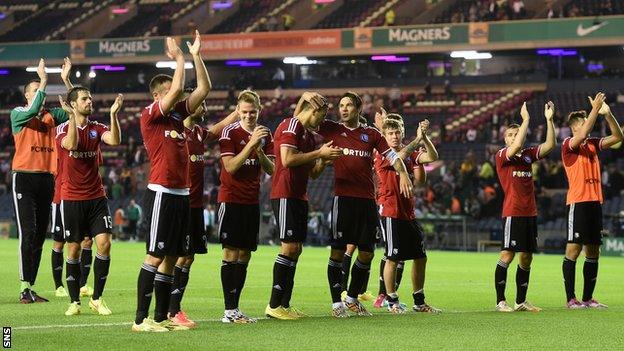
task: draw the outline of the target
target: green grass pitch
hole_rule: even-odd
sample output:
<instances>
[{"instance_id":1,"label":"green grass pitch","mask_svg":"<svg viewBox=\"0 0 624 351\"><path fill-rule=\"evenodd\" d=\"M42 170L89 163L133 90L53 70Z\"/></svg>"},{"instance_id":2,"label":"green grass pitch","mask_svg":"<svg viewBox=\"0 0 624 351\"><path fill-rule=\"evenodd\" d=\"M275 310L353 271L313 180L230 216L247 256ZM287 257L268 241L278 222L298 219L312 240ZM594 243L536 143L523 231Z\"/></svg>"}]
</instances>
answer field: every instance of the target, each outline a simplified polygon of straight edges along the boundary
<instances>
[{"instance_id":1,"label":"green grass pitch","mask_svg":"<svg viewBox=\"0 0 624 351\"><path fill-rule=\"evenodd\" d=\"M51 299L51 303L24 305L18 304L17 240L2 240L0 244L0 273L4 283L0 287L0 321L3 326L12 326L12 348L20 350L158 350L164 349L241 350L414 350L418 349L507 350L549 349L624 350L624 258L601 257L596 297L611 307L607 310L566 310L561 271L562 256L556 255L537 255L533 261L529 300L545 310L540 313L518 313L504 314L494 312L493 270L498 256L492 253L429 252L428 273L425 292L429 303L444 310L441 315L416 314L394 315L372 308L371 303L366 303L375 315L371 318L353 317L346 320L337 320L330 317L330 300L326 277L326 267L329 249L305 247L297 269L293 304L312 316L298 321L281 321L262 319L255 325L226 325L219 322L223 309L219 270L220 264L220 247L211 245L208 254L196 258L182 306L190 317L200 322L197 329L185 332L135 334L129 330L136 305L136 279L144 254L144 244L115 242L112 247L112 262L105 297L114 315L103 317L92 314L83 298L83 315L68 317L63 315L69 301L54 297L50 266L50 241L46 242L36 290L42 295ZM262 246L253 256L241 302L241 309L251 316L262 317L270 294L272 267L278 248ZM508 272L507 300L513 301L515 294L515 263ZM411 283L406 269L405 279L399 293L411 308ZM379 257L379 250L372 267L369 289L376 294ZM577 295L582 291L582 258L577 265Z\"/></svg>"}]
</instances>

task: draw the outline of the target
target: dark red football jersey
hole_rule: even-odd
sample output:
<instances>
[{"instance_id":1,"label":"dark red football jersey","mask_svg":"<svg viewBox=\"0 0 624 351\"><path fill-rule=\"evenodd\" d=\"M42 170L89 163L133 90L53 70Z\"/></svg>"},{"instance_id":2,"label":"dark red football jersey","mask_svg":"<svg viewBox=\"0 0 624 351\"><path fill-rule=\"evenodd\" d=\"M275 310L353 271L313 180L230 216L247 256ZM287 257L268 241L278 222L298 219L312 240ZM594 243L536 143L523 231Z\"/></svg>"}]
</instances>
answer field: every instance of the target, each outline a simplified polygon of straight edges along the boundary
<instances>
[{"instance_id":1,"label":"dark red football jersey","mask_svg":"<svg viewBox=\"0 0 624 351\"><path fill-rule=\"evenodd\" d=\"M204 173L205 163L205 143L216 138L209 130L198 125L194 125L192 130L185 127L185 133L189 154L189 166L190 190L190 208L203 208Z\"/></svg>"},{"instance_id":2,"label":"dark red football jersey","mask_svg":"<svg viewBox=\"0 0 624 351\"><path fill-rule=\"evenodd\" d=\"M280 124L276 130L274 139L275 169L272 179L271 199L286 198L294 198L307 201L307 185L310 172L314 166L314 162L291 168L286 167L281 163L280 151L282 147L289 147L304 153L314 151L321 143L320 138L317 134L307 130L296 118L286 118Z\"/></svg>"},{"instance_id":3,"label":"dark red football jersey","mask_svg":"<svg viewBox=\"0 0 624 351\"><path fill-rule=\"evenodd\" d=\"M380 188L380 199L379 203L381 207L380 213L384 217L388 217L397 219L408 220L415 219L414 206L414 198L413 193L408 199L400 193L400 183L398 174L388 160L379 154L375 154L375 170L379 179ZM405 165L412 182L413 180L413 170L419 167L418 160L423 151L417 150L412 153L408 158L404 160Z\"/></svg>"},{"instance_id":4,"label":"dark red football jersey","mask_svg":"<svg viewBox=\"0 0 624 351\"><path fill-rule=\"evenodd\" d=\"M221 172L220 176L221 184L218 197L219 202L247 204L259 204L259 199L261 166L259 160L255 151L252 151L241 167L233 174L228 173L223 165L223 161L221 159ZM228 126L223 130L219 141L221 153L221 157L226 156L235 156L239 154L248 143L252 134L244 129L238 121ZM274 148L273 139L270 134L264 141L263 151L267 156L274 157Z\"/></svg>"},{"instance_id":5,"label":"dark red football jersey","mask_svg":"<svg viewBox=\"0 0 624 351\"><path fill-rule=\"evenodd\" d=\"M183 100L177 103L171 111L165 117L158 101L152 103L142 111L140 121L141 132L150 162L149 183L173 189L190 189L189 168L189 154L183 121L190 114L187 107L187 101Z\"/></svg>"},{"instance_id":6,"label":"dark red football jersey","mask_svg":"<svg viewBox=\"0 0 624 351\"><path fill-rule=\"evenodd\" d=\"M533 182L532 163L539 159L539 146L522 149L518 155L507 155L508 148L503 148L496 153L496 166L498 177L505 195L504 197L502 217L518 216L525 217L537 215L534 184Z\"/></svg>"},{"instance_id":7,"label":"dark red football jersey","mask_svg":"<svg viewBox=\"0 0 624 351\"><path fill-rule=\"evenodd\" d=\"M78 127L78 145L77 150L70 151L62 148L61 144L63 139L67 134L69 126L69 121L58 126L56 140L60 159L59 163L63 169L59 174L62 174L60 197L61 200L87 200L94 199L106 196L103 186L102 180L99 174L100 156L100 142L103 134L110 131L106 125L97 122L88 120L86 124L82 127Z\"/></svg>"},{"instance_id":8,"label":"dark red football jersey","mask_svg":"<svg viewBox=\"0 0 624 351\"><path fill-rule=\"evenodd\" d=\"M320 125L318 133L323 136L326 142L333 141L333 145L344 149L344 155L334 160L334 195L341 196L375 199L375 191L373 177L373 151L375 150L384 156L390 149L385 139L377 129L365 125L354 129L347 128L344 124L326 120Z\"/></svg>"}]
</instances>

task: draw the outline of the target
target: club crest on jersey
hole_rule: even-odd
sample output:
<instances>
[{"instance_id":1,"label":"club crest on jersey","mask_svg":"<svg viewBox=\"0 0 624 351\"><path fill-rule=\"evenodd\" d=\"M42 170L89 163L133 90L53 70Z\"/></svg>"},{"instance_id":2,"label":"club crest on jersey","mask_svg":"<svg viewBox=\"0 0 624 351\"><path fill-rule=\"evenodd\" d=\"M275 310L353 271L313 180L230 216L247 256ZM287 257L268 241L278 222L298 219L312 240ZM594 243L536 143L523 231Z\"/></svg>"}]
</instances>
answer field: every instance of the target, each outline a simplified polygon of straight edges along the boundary
<instances>
[{"instance_id":1,"label":"club crest on jersey","mask_svg":"<svg viewBox=\"0 0 624 351\"><path fill-rule=\"evenodd\" d=\"M165 137L167 137L175 139L184 140L185 138L185 137L184 133L180 133L175 130L165 130L164 135L165 133Z\"/></svg>"},{"instance_id":2,"label":"club crest on jersey","mask_svg":"<svg viewBox=\"0 0 624 351\"><path fill-rule=\"evenodd\" d=\"M529 156L525 155L524 157L523 155L523 160L527 163L531 163L531 158Z\"/></svg>"},{"instance_id":3,"label":"club crest on jersey","mask_svg":"<svg viewBox=\"0 0 624 351\"><path fill-rule=\"evenodd\" d=\"M89 138L91 139L95 139L97 136L97 131L95 130L90 130L89 133Z\"/></svg>"},{"instance_id":4,"label":"club crest on jersey","mask_svg":"<svg viewBox=\"0 0 624 351\"><path fill-rule=\"evenodd\" d=\"M368 142L369 140L369 138L367 134L361 134L361 136L360 137L363 142Z\"/></svg>"}]
</instances>

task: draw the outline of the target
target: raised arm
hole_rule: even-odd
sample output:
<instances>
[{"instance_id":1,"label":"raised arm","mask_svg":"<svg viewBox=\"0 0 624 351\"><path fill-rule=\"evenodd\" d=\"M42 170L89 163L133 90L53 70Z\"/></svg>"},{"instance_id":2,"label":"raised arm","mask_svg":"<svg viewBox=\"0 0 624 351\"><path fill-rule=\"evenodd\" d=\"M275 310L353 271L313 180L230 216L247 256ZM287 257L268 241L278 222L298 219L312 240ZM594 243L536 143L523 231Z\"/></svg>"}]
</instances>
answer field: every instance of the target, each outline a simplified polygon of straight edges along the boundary
<instances>
[{"instance_id":1,"label":"raised arm","mask_svg":"<svg viewBox=\"0 0 624 351\"><path fill-rule=\"evenodd\" d=\"M262 139L268 137L269 133L268 128L261 126L257 126L254 130L249 141L241 151L237 154L233 156L223 156L222 161L225 169L228 173L232 174L236 173L253 152L255 151L257 147L261 145Z\"/></svg>"},{"instance_id":2,"label":"raised arm","mask_svg":"<svg viewBox=\"0 0 624 351\"><path fill-rule=\"evenodd\" d=\"M577 148L589 135L595 124L597 117L605 99L605 95L602 93L598 93L594 98L588 97L589 100L592 106L592 110L591 110L587 119L583 124L580 129L578 133L571 138L569 142L569 147L573 149Z\"/></svg>"},{"instance_id":3,"label":"raised arm","mask_svg":"<svg viewBox=\"0 0 624 351\"><path fill-rule=\"evenodd\" d=\"M45 91L47 87L47 80L48 78L47 73L45 70L45 59L41 58L38 65L37 69L37 73L40 81L39 88L37 88L41 91L45 92Z\"/></svg>"},{"instance_id":4,"label":"raised arm","mask_svg":"<svg viewBox=\"0 0 624 351\"><path fill-rule=\"evenodd\" d=\"M419 146L423 139L423 122L427 121L426 122L428 127L429 122L425 119L424 121L419 123L417 130L416 137L409 143L399 151L397 153L398 157L403 160L410 156ZM385 112L382 108L381 118L381 123L383 123Z\"/></svg>"},{"instance_id":5,"label":"raised arm","mask_svg":"<svg viewBox=\"0 0 624 351\"><path fill-rule=\"evenodd\" d=\"M239 120L239 115L237 110L235 110L223 119L215 124L209 127L208 130L212 135L216 135L216 136L220 135L223 129L227 126Z\"/></svg>"},{"instance_id":6,"label":"raised arm","mask_svg":"<svg viewBox=\"0 0 624 351\"><path fill-rule=\"evenodd\" d=\"M439 155L437 150L429 138L427 133L429 126L429 121L425 119L424 121L420 122L419 127L421 131L422 135L422 140L426 150L426 153L420 155L419 160L418 160L420 164L425 164L433 162L439 159Z\"/></svg>"},{"instance_id":7,"label":"raised arm","mask_svg":"<svg viewBox=\"0 0 624 351\"><path fill-rule=\"evenodd\" d=\"M110 114L110 131L103 134L102 139L103 142L109 145L115 146L120 144L121 140L121 135L120 128L117 116L123 104L123 95L119 93L111 107Z\"/></svg>"},{"instance_id":8,"label":"raised arm","mask_svg":"<svg viewBox=\"0 0 624 351\"><path fill-rule=\"evenodd\" d=\"M76 150L78 146L78 136L77 127L75 119L75 112L71 106L59 95L59 101L62 107L67 113L69 118L68 121L68 128L67 133L61 141L61 146L65 149L71 151Z\"/></svg>"},{"instance_id":9,"label":"raised arm","mask_svg":"<svg viewBox=\"0 0 624 351\"><path fill-rule=\"evenodd\" d=\"M604 115L607 122L610 128L611 134L603 139L601 147L605 149L609 148L615 144L622 141L624 139L624 135L621 128L618 123L611 111L609 106L604 102L599 112L600 114Z\"/></svg>"},{"instance_id":10,"label":"raised arm","mask_svg":"<svg viewBox=\"0 0 624 351\"><path fill-rule=\"evenodd\" d=\"M200 49L201 51L201 37L199 31L195 30L195 38L193 44L186 42L190 53L192 57L196 73L197 86L190 95L187 100L189 111L195 111L204 100L212 88L210 79L206 68L201 56Z\"/></svg>"},{"instance_id":11,"label":"raised arm","mask_svg":"<svg viewBox=\"0 0 624 351\"><path fill-rule=\"evenodd\" d=\"M18 107L12 110L10 116L12 128L14 134L21 130L21 127L27 123L33 118L37 117L45 101L46 96L45 91L47 84L47 74L45 71L45 60L40 59L37 72L40 82L39 87L35 93L35 97L29 105L28 107Z\"/></svg>"},{"instance_id":12,"label":"raised arm","mask_svg":"<svg viewBox=\"0 0 624 351\"><path fill-rule=\"evenodd\" d=\"M545 109L544 113L546 121L547 131L546 138L545 142L540 145L539 150L539 157L540 159L546 156L553 150L556 145L555 129L554 124L553 118L554 114L554 102L550 101L545 104Z\"/></svg>"},{"instance_id":13,"label":"raised arm","mask_svg":"<svg viewBox=\"0 0 624 351\"><path fill-rule=\"evenodd\" d=\"M517 134L511 146L508 147L507 151L508 159L512 156L517 154L522 148L524 144L528 130L529 125L530 121L530 117L527 109L526 102L524 102L521 108L520 115L521 113L522 122L519 129Z\"/></svg>"},{"instance_id":14,"label":"raised arm","mask_svg":"<svg viewBox=\"0 0 624 351\"><path fill-rule=\"evenodd\" d=\"M61 78L65 86L68 91L72 89L73 85L70 80L70 76L72 65L70 58L65 56L63 66L62 64Z\"/></svg>"},{"instance_id":15,"label":"raised arm","mask_svg":"<svg viewBox=\"0 0 624 351\"><path fill-rule=\"evenodd\" d=\"M182 52L173 38L167 36L166 41L166 55L171 59L176 61L176 66L169 91L165 95L160 101L160 107L164 115L167 115L179 100L180 95L183 91L185 78L184 57ZM189 108L189 112L195 111L193 110Z\"/></svg>"}]
</instances>

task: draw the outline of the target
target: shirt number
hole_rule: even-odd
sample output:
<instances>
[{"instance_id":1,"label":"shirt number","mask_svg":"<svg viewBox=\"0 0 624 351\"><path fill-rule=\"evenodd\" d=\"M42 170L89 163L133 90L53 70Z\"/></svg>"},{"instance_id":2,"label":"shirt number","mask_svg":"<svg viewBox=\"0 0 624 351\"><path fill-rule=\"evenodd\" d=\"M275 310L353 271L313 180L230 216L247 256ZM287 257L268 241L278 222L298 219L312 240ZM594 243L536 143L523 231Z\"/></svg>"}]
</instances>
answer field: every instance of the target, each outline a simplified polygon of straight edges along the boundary
<instances>
[{"instance_id":1,"label":"shirt number","mask_svg":"<svg viewBox=\"0 0 624 351\"><path fill-rule=\"evenodd\" d=\"M105 224L105 228L110 229L112 229L112 220L111 216L103 216L104 224Z\"/></svg>"}]
</instances>

